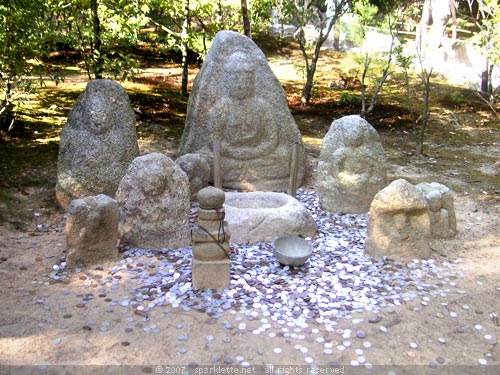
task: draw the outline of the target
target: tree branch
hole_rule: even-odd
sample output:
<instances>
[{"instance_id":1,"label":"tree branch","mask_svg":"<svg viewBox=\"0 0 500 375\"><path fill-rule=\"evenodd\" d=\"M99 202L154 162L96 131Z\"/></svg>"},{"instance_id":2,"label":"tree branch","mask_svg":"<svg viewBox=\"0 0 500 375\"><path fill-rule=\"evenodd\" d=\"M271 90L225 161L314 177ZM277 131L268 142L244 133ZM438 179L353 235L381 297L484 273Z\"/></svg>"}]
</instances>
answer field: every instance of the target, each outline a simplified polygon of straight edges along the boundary
<instances>
[{"instance_id":1,"label":"tree branch","mask_svg":"<svg viewBox=\"0 0 500 375\"><path fill-rule=\"evenodd\" d=\"M167 27L153 20L152 18L148 17L147 16L148 21L152 22L154 24L159 27L164 31L171 35L173 35L178 38L180 38L182 34L175 32Z\"/></svg>"}]
</instances>

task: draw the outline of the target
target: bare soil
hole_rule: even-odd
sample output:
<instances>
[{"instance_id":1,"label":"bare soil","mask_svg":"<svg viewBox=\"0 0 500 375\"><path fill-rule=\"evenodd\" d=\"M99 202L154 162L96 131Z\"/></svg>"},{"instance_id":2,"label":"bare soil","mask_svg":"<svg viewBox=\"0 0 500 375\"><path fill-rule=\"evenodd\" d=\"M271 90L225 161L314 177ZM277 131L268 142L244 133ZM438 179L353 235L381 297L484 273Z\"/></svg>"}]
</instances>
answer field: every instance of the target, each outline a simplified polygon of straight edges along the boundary
<instances>
[{"instance_id":1,"label":"bare soil","mask_svg":"<svg viewBox=\"0 0 500 375\"><path fill-rule=\"evenodd\" d=\"M17 136L11 133L0 146L0 285L2 300L0 304L0 374L37 373L160 373L156 366L172 365L162 373L199 372L196 366L217 364L245 362L255 365L306 365L305 357L311 357L316 365L330 365L351 373L359 373L360 368L349 366L359 357L354 349L362 349L368 362L376 366L370 373L478 373L481 360L488 364L489 373L500 373L498 343L500 328L489 314L500 314L500 214L499 184L500 124L472 95L462 107L455 107L446 100L445 89L436 100L426 145L427 156L415 158L411 126L405 119L405 112L383 102L369 120L379 130L388 158L390 180L405 178L414 184L423 181L444 183L455 191L455 205L459 233L451 240L432 241L433 258L437 263L449 262L459 275L446 295L432 300L425 306L418 300L381 311L379 323L369 323L370 313L355 314L337 321L338 329L364 330L367 339L351 338L352 347L326 355L324 342L337 346L344 340L339 332L327 332L313 322L307 336L308 353L304 354L294 348L297 342L279 335L272 337L227 329L208 320L206 315L169 306L170 314L164 314L161 308L153 308L145 325L155 324L162 331L158 334L145 333L143 329L133 326L143 318L130 311L125 314L107 312L109 301L128 293L126 281L118 289L99 296L98 281L108 276L109 269L73 271L68 281L55 283L46 276L66 253L63 212L55 205L53 192L57 153L57 141L46 141L61 128L48 125L40 136L28 124ZM177 102L172 93L178 86L180 70L171 67L166 71L145 70L136 82L128 86L133 106L137 109L141 154L159 150L175 158L182 128L184 101ZM310 170L305 189L314 189L315 169L322 139L332 120L355 109L340 106L334 101L316 101L306 110L297 105L291 84L285 84L296 120L304 136ZM52 116L65 116L74 98L70 87L84 87L82 78L74 77L64 83L70 94L64 103L54 95L59 111ZM56 365L128 365L137 367L64 367ZM179 337L181 333L190 339L185 343L186 353L179 352ZM236 326L241 316L236 312L223 317ZM103 321L110 321L109 329L103 332L99 329ZM274 68L285 62L275 57ZM372 342L372 348L362 347L365 340ZM82 307L82 302L90 293L93 297ZM207 342L206 335L214 335L215 341ZM296 373L306 373L306 368L295 368ZM380 325L389 328L387 333L380 332ZM327 78L318 84L327 87ZM409 343L418 343L418 348L411 348ZM283 350L276 354L276 346ZM253 369L265 373L264 368Z\"/></svg>"}]
</instances>

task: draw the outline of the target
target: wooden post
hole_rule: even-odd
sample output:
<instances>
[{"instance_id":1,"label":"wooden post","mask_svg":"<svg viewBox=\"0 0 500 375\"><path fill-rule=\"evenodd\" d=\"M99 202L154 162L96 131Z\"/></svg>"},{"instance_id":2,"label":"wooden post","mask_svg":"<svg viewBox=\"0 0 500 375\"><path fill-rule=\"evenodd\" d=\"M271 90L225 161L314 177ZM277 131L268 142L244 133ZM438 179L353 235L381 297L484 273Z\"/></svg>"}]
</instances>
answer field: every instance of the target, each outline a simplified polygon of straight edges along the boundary
<instances>
[{"instance_id":1,"label":"wooden post","mask_svg":"<svg viewBox=\"0 0 500 375\"><path fill-rule=\"evenodd\" d=\"M296 196L297 185L298 169L298 159L299 143L298 141L294 141L290 166L290 177L288 190L288 194L294 197Z\"/></svg>"},{"instance_id":2,"label":"wooden post","mask_svg":"<svg viewBox=\"0 0 500 375\"><path fill-rule=\"evenodd\" d=\"M222 189L221 165L220 154L220 144L221 144L220 140L215 139L213 142L213 153L214 181L214 187L221 189Z\"/></svg>"}]
</instances>

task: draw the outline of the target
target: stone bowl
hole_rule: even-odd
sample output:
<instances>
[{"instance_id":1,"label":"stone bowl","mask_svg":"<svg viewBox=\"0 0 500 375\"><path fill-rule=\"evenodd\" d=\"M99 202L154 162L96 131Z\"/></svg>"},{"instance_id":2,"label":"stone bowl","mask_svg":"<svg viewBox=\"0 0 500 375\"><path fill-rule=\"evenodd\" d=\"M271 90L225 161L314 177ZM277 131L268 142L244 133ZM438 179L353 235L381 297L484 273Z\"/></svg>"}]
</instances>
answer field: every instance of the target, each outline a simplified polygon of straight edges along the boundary
<instances>
[{"instance_id":1,"label":"stone bowl","mask_svg":"<svg viewBox=\"0 0 500 375\"><path fill-rule=\"evenodd\" d=\"M300 237L296 236L284 236L276 239L273 244L274 254L277 261L283 265L293 266L295 267L303 265L309 258L312 253L312 244Z\"/></svg>"},{"instance_id":2,"label":"stone bowl","mask_svg":"<svg viewBox=\"0 0 500 375\"><path fill-rule=\"evenodd\" d=\"M252 244L272 241L282 236L291 235L305 237L312 237L317 231L317 226L314 219L304 205L295 198L287 194L275 192L226 192L224 205L226 217L231 235L231 242L237 244Z\"/></svg>"}]
</instances>

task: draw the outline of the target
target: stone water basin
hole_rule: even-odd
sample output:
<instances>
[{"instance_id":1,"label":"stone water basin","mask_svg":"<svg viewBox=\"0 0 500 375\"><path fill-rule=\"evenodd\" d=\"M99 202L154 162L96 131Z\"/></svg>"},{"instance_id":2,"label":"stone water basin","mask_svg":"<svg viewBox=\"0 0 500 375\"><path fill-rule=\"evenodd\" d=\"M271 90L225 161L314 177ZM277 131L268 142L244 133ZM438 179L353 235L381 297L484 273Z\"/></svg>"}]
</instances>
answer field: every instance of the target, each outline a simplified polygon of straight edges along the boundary
<instances>
[{"instance_id":1,"label":"stone water basin","mask_svg":"<svg viewBox=\"0 0 500 375\"><path fill-rule=\"evenodd\" d=\"M293 197L284 193L270 192L227 192L224 206L227 220L231 234L231 242L239 244L252 244L263 242L273 241L279 237L293 235L291 236L311 237L317 232L317 226L312 216L303 204Z\"/></svg>"}]
</instances>

